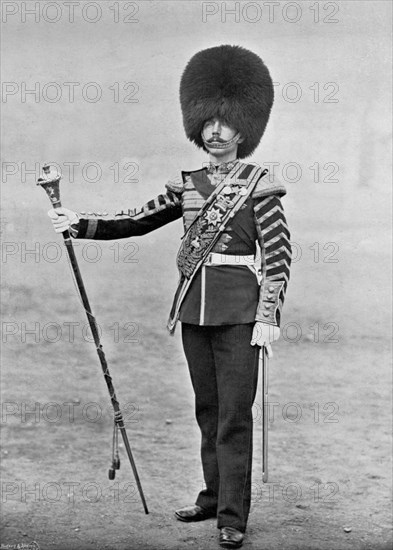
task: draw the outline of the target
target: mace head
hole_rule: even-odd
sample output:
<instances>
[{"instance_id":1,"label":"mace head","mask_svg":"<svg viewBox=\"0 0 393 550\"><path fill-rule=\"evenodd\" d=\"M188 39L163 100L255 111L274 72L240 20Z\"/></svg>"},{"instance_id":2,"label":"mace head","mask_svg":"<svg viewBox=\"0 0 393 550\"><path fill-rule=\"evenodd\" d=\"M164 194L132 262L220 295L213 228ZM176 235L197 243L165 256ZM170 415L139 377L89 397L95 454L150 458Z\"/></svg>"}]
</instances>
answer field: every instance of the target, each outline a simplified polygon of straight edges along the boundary
<instances>
[{"instance_id":1,"label":"mace head","mask_svg":"<svg viewBox=\"0 0 393 550\"><path fill-rule=\"evenodd\" d=\"M37 185L39 185L44 189L48 196L54 208L61 208L60 192L59 183L60 185L61 174L58 173L56 169L51 169L51 167L48 163L42 166L42 175L37 181Z\"/></svg>"}]
</instances>

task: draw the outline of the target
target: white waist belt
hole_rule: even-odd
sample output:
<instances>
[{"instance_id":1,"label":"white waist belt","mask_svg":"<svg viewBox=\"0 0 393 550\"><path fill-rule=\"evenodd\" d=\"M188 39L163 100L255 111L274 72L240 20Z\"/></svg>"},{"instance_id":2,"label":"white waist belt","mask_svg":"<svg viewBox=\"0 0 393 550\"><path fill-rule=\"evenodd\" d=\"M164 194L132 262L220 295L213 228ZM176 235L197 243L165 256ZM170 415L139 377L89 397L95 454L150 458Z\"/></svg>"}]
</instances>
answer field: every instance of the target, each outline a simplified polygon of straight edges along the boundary
<instances>
[{"instance_id":1,"label":"white waist belt","mask_svg":"<svg viewBox=\"0 0 393 550\"><path fill-rule=\"evenodd\" d=\"M233 266L246 266L251 267L255 264L255 259L254 255L232 255L220 253L210 253L204 263L204 265L209 266L226 266L224 265Z\"/></svg>"}]
</instances>

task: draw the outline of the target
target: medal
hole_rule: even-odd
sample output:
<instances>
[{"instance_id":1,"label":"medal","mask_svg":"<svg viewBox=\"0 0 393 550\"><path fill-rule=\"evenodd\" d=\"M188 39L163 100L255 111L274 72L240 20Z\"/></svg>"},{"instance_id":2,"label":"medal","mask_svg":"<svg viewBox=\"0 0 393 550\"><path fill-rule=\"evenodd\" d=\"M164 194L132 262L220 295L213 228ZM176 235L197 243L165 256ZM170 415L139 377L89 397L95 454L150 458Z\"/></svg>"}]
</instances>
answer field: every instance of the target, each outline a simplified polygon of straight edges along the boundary
<instances>
[{"instance_id":1,"label":"medal","mask_svg":"<svg viewBox=\"0 0 393 550\"><path fill-rule=\"evenodd\" d=\"M224 214L228 209L228 208L233 206L233 202L228 199L222 195L218 195L217 198L216 205Z\"/></svg>"},{"instance_id":2,"label":"medal","mask_svg":"<svg viewBox=\"0 0 393 550\"><path fill-rule=\"evenodd\" d=\"M238 191L238 194L242 196L243 196L247 194L247 189L243 187Z\"/></svg>"},{"instance_id":3,"label":"medal","mask_svg":"<svg viewBox=\"0 0 393 550\"><path fill-rule=\"evenodd\" d=\"M230 186L225 186L222 191L223 194L228 195L232 193L233 192Z\"/></svg>"},{"instance_id":4,"label":"medal","mask_svg":"<svg viewBox=\"0 0 393 550\"><path fill-rule=\"evenodd\" d=\"M213 208L213 209L205 213L205 217L209 224L215 226L219 223L221 222L222 216L222 215L219 210L217 210Z\"/></svg>"}]
</instances>

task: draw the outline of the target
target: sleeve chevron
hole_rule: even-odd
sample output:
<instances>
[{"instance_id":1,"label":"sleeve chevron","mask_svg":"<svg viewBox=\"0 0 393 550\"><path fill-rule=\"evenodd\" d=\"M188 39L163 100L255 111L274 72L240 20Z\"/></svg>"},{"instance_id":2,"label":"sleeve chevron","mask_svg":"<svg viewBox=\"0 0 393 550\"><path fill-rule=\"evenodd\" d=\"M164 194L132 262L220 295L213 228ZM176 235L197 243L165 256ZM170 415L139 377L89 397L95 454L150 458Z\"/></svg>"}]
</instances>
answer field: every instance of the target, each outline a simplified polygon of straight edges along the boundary
<instances>
[{"instance_id":1,"label":"sleeve chevron","mask_svg":"<svg viewBox=\"0 0 393 550\"><path fill-rule=\"evenodd\" d=\"M261 267L262 279L256 316L256 320L273 325L280 326L281 312L290 275L291 256L290 235L281 202L279 196L271 195L255 201L254 206L259 243L261 251Z\"/></svg>"}]
</instances>

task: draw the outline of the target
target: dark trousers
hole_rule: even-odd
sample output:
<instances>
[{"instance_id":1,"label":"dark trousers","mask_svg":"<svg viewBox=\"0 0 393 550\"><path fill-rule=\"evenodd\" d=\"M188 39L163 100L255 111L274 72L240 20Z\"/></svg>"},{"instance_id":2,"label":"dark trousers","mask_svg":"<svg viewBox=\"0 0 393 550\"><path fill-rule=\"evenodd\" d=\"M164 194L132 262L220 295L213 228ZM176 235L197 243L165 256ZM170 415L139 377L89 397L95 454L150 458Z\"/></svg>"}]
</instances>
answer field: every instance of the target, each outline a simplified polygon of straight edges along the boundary
<instances>
[{"instance_id":1,"label":"dark trousers","mask_svg":"<svg viewBox=\"0 0 393 550\"><path fill-rule=\"evenodd\" d=\"M250 345L253 324L214 326L201 326L182 323L183 345L189 368L195 395L196 418L202 434L201 457L206 488L199 493L196 504L210 510L217 511L217 527L230 526L245 532L250 506L251 494L252 439L253 431L252 406L255 398L258 376L258 356L259 348Z\"/></svg>"}]
</instances>

